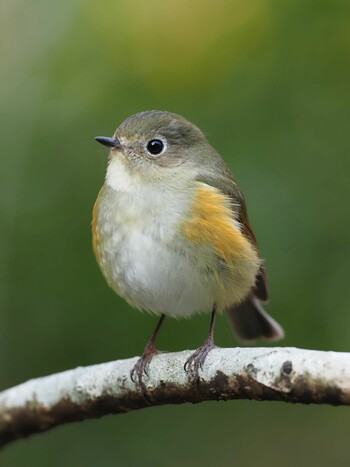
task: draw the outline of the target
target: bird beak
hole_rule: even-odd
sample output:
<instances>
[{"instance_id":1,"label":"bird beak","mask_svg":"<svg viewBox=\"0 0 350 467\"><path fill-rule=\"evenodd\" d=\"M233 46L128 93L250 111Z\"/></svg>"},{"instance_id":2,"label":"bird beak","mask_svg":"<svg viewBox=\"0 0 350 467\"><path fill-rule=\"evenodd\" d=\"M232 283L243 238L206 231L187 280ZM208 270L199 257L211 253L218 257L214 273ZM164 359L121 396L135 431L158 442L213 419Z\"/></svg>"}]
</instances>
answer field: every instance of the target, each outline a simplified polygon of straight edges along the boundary
<instances>
[{"instance_id":1,"label":"bird beak","mask_svg":"<svg viewBox=\"0 0 350 467\"><path fill-rule=\"evenodd\" d=\"M118 138L114 137L108 137L99 136L95 137L95 140L105 146L113 148L122 148L122 146Z\"/></svg>"}]
</instances>

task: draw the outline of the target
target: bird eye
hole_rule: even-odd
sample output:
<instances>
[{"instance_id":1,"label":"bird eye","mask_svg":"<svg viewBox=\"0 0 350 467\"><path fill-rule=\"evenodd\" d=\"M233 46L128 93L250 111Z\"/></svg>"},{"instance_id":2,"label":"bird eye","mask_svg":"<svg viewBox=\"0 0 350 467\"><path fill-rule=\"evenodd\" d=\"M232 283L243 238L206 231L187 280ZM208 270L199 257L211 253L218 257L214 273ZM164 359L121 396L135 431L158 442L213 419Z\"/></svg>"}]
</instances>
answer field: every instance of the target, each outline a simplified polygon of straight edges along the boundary
<instances>
[{"instance_id":1,"label":"bird eye","mask_svg":"<svg viewBox=\"0 0 350 467\"><path fill-rule=\"evenodd\" d=\"M153 155L157 155L161 153L162 152L164 148L164 144L161 140L157 139L155 139L148 142L147 147L148 152Z\"/></svg>"}]
</instances>

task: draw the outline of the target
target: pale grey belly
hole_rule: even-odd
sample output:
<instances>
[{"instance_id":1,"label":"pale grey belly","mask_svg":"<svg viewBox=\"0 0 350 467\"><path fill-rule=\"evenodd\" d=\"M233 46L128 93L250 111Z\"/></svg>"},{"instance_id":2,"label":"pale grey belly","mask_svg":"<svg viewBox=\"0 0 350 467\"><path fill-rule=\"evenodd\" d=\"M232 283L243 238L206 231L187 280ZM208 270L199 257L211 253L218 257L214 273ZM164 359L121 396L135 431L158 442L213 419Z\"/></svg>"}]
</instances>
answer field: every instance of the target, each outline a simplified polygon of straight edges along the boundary
<instances>
[{"instance_id":1,"label":"pale grey belly","mask_svg":"<svg viewBox=\"0 0 350 467\"><path fill-rule=\"evenodd\" d=\"M147 232L136 229L126 229L124 225L116 226L108 239L102 242L100 246L100 260L103 271L111 287L120 295L136 307L171 316L189 316L194 313L204 311L210 312L218 297L219 290L214 272L209 268L207 258L201 262L201 256L189 246L184 244L179 237L165 242Z\"/></svg>"}]
</instances>

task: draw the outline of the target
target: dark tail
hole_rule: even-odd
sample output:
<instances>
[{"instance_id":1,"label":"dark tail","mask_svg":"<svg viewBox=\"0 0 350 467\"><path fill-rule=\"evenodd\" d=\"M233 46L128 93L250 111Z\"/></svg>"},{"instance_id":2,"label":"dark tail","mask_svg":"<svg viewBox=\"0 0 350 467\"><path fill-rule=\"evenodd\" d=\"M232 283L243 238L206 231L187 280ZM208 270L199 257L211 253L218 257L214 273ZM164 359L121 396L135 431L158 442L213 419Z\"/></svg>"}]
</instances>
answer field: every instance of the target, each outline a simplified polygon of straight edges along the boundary
<instances>
[{"instance_id":1,"label":"dark tail","mask_svg":"<svg viewBox=\"0 0 350 467\"><path fill-rule=\"evenodd\" d=\"M260 338L264 338L271 341L282 339L284 336L284 332L282 328L263 308L258 298L251 294L242 304L236 307L226 310L233 331L237 338L245 342L251 342Z\"/></svg>"}]
</instances>

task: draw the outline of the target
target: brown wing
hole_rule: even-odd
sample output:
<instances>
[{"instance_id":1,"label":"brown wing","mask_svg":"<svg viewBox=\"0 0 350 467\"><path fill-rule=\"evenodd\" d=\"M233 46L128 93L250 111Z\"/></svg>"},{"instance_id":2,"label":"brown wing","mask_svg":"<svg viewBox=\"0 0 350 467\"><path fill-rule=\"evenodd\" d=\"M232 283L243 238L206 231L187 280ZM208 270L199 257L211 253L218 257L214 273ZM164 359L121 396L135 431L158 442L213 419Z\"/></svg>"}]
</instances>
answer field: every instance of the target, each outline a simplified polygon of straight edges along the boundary
<instances>
[{"instance_id":1,"label":"brown wing","mask_svg":"<svg viewBox=\"0 0 350 467\"><path fill-rule=\"evenodd\" d=\"M242 193L238 188L234 181L232 179L233 185L229 193L230 198L234 200L235 198L238 200L239 208L238 215L239 213L239 220L243 228L243 232L255 245L258 251L259 250L256 238L253 232L249 221L246 204L244 197ZM253 291L253 295L263 302L267 302L269 298L267 276L266 269L263 263L257 275L255 287ZM236 191L232 193L232 188Z\"/></svg>"},{"instance_id":2,"label":"brown wing","mask_svg":"<svg viewBox=\"0 0 350 467\"><path fill-rule=\"evenodd\" d=\"M256 277L256 281L255 285L244 301L238 306L232 307L226 310L227 315L232 328L236 336L244 342L252 342L262 337L269 340L278 340L284 337L284 333L281 327L261 306L260 301L265 302L268 300L268 286L265 267L262 265ZM229 170L221 158L214 152L215 161L214 165L208 169L204 169L197 180L212 186L219 190L231 199L232 210L240 222L243 227L243 233L255 246L258 251L257 242L249 221L245 200L243 195L233 179Z\"/></svg>"},{"instance_id":3,"label":"brown wing","mask_svg":"<svg viewBox=\"0 0 350 467\"><path fill-rule=\"evenodd\" d=\"M196 179L220 190L224 194L230 198L233 212L243 227L243 233L255 246L258 251L259 251L256 239L251 227L248 216L246 204L243 193L239 189L232 177L231 173L222 160L222 165L220 168L221 175L209 173L202 173L204 174ZM269 298L267 275L265 267L263 263L256 277L256 283L252 292L254 296L263 302L267 302Z\"/></svg>"}]
</instances>

